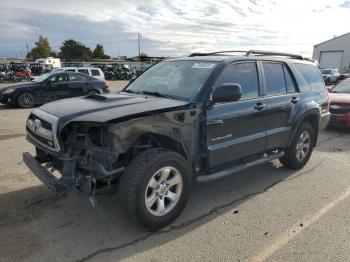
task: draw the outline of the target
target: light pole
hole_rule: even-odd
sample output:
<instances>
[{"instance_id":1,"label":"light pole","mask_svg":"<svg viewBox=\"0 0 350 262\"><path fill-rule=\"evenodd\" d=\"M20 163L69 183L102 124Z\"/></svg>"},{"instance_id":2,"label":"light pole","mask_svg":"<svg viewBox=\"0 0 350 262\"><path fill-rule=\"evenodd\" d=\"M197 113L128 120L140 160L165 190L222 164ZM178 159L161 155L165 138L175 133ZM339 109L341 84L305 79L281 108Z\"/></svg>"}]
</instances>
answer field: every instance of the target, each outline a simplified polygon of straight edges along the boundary
<instances>
[{"instance_id":1,"label":"light pole","mask_svg":"<svg viewBox=\"0 0 350 262\"><path fill-rule=\"evenodd\" d=\"M140 40L141 36L139 32L138 33L138 49L139 61L141 61L140 54Z\"/></svg>"}]
</instances>

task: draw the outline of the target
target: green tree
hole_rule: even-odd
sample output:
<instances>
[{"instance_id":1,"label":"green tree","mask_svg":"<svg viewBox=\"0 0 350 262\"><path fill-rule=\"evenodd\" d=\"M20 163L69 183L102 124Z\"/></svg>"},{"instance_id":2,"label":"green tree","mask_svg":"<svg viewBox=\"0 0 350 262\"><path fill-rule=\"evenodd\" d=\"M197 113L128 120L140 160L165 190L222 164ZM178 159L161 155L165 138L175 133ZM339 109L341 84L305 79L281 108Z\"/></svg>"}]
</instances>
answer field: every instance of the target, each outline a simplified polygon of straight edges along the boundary
<instances>
[{"instance_id":1,"label":"green tree","mask_svg":"<svg viewBox=\"0 0 350 262\"><path fill-rule=\"evenodd\" d=\"M85 61L90 60L92 56L92 52L90 48L85 46L84 44L76 41L72 39L71 39L64 41L64 42L60 49L60 54L58 55L66 61L70 61L75 60Z\"/></svg>"},{"instance_id":2,"label":"green tree","mask_svg":"<svg viewBox=\"0 0 350 262\"><path fill-rule=\"evenodd\" d=\"M48 39L48 38L41 36L39 36L39 38L37 42L35 42L35 47L31 49L31 51L27 54L27 58L33 59L33 60L41 58L45 58L49 56L52 52Z\"/></svg>"},{"instance_id":3,"label":"green tree","mask_svg":"<svg viewBox=\"0 0 350 262\"><path fill-rule=\"evenodd\" d=\"M99 44L97 44L93 52L93 57L96 58L101 58L99 59L105 58L105 55L103 45Z\"/></svg>"},{"instance_id":4,"label":"green tree","mask_svg":"<svg viewBox=\"0 0 350 262\"><path fill-rule=\"evenodd\" d=\"M148 57L149 56L145 53L142 53L141 51L139 59L141 60L139 61L146 61Z\"/></svg>"}]
</instances>

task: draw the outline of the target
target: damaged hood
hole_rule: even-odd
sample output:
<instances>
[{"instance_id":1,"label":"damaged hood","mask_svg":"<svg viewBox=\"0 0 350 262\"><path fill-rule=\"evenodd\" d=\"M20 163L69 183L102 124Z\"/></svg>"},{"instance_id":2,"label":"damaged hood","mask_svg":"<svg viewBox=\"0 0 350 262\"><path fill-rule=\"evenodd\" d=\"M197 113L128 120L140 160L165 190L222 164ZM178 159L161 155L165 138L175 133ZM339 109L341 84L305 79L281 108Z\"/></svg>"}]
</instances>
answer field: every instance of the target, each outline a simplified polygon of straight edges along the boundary
<instances>
[{"instance_id":1,"label":"damaged hood","mask_svg":"<svg viewBox=\"0 0 350 262\"><path fill-rule=\"evenodd\" d=\"M101 95L94 95L60 100L46 104L40 107L40 110L44 111L52 115L56 116L59 120L61 127L67 123L72 121L101 122L106 122L120 119L125 117L136 116L144 113L148 113L185 106L189 102L145 95L122 93L117 94Z\"/></svg>"}]
</instances>

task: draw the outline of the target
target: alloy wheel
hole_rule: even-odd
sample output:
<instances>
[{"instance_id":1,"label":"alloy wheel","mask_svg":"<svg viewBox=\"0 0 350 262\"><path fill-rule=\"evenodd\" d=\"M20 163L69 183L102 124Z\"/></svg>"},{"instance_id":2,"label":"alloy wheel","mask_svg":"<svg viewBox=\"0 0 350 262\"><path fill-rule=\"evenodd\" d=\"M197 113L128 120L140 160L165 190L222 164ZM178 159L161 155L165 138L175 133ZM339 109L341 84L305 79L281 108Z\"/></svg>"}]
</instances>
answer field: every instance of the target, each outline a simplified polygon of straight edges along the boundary
<instances>
[{"instance_id":1,"label":"alloy wheel","mask_svg":"<svg viewBox=\"0 0 350 262\"><path fill-rule=\"evenodd\" d=\"M155 216L163 216L167 214L175 208L181 197L183 186L183 182L181 174L176 168L169 166L160 169L152 176L147 185L145 193L145 206L149 213Z\"/></svg>"},{"instance_id":2,"label":"alloy wheel","mask_svg":"<svg viewBox=\"0 0 350 262\"><path fill-rule=\"evenodd\" d=\"M302 134L300 136L296 146L296 157L299 161L303 161L307 155L310 149L311 143L311 138L309 133L307 132L302 132Z\"/></svg>"}]
</instances>

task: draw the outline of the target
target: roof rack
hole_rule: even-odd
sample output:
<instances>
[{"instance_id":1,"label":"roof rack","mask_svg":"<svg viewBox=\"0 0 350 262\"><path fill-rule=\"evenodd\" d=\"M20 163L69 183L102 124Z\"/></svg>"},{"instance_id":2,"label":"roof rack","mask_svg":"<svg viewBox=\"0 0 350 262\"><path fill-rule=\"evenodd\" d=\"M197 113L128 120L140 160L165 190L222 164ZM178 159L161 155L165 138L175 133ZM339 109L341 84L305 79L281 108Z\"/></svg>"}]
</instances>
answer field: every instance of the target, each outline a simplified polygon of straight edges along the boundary
<instances>
[{"instance_id":1,"label":"roof rack","mask_svg":"<svg viewBox=\"0 0 350 262\"><path fill-rule=\"evenodd\" d=\"M193 53L189 55L189 57L200 56L220 55L224 55L226 53L244 53L245 56L255 55L268 56L282 56L289 57L294 59L307 60L311 60L306 58L305 58L301 55L288 53L280 52L269 51L259 50L252 50L246 51L236 50L232 50L230 51L222 51L207 53Z\"/></svg>"},{"instance_id":2,"label":"roof rack","mask_svg":"<svg viewBox=\"0 0 350 262\"><path fill-rule=\"evenodd\" d=\"M222 51L206 53L193 53L189 55L189 57L198 56L205 56L218 55L222 55L226 53L242 53L246 54L247 52L248 51L236 50L231 50L227 51Z\"/></svg>"},{"instance_id":3,"label":"roof rack","mask_svg":"<svg viewBox=\"0 0 350 262\"><path fill-rule=\"evenodd\" d=\"M268 51L260 50L249 50L246 54L246 56L253 55L257 55L278 56L284 56L292 58L304 60L304 57L300 55L296 54L287 53L281 52Z\"/></svg>"}]
</instances>

